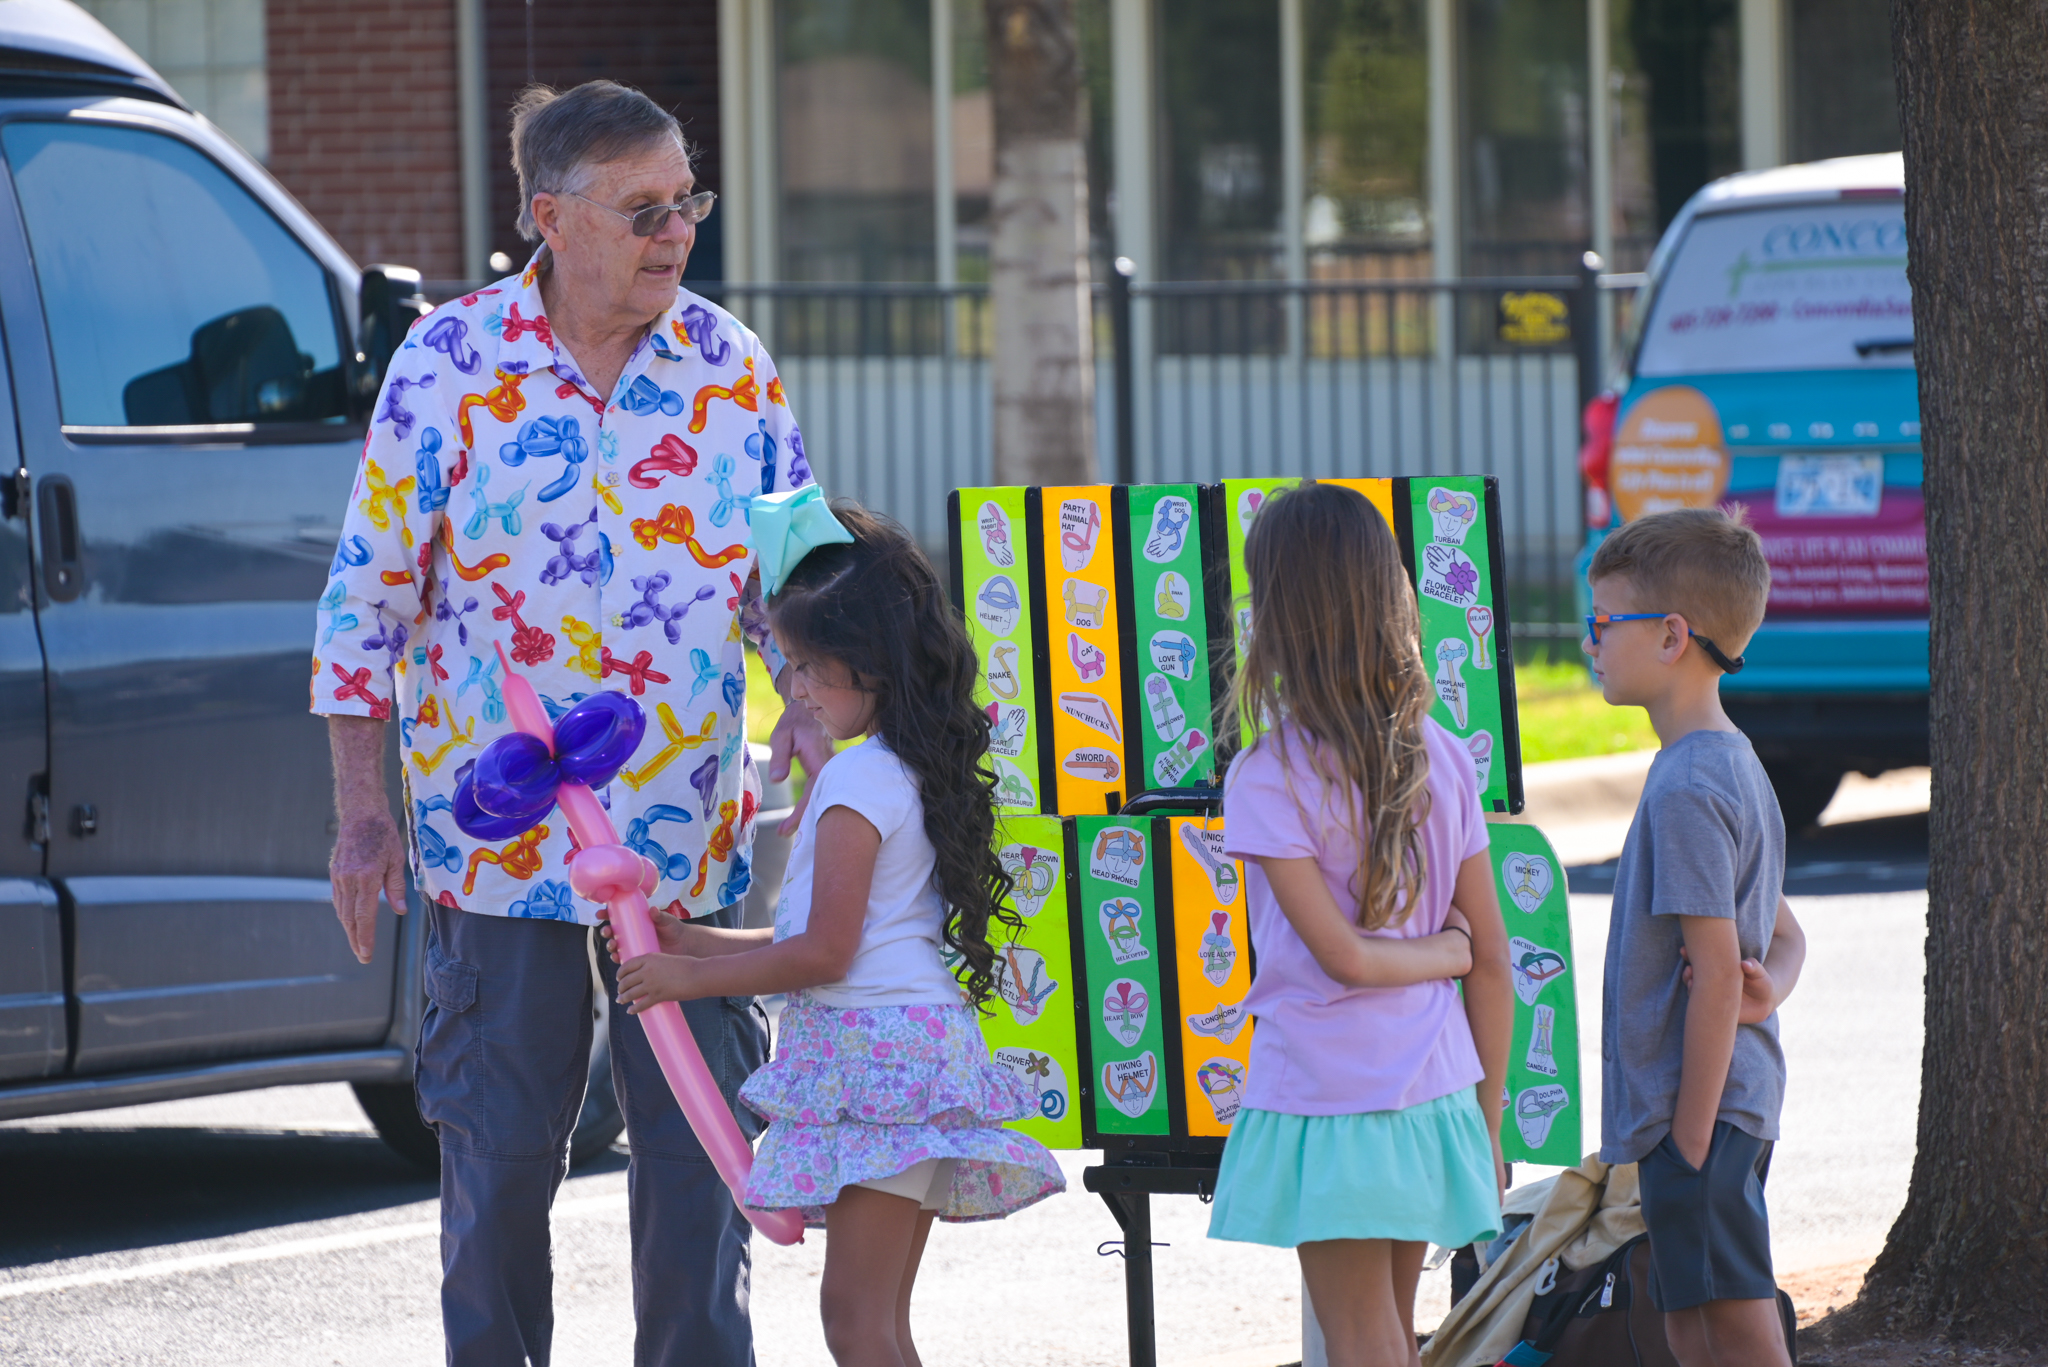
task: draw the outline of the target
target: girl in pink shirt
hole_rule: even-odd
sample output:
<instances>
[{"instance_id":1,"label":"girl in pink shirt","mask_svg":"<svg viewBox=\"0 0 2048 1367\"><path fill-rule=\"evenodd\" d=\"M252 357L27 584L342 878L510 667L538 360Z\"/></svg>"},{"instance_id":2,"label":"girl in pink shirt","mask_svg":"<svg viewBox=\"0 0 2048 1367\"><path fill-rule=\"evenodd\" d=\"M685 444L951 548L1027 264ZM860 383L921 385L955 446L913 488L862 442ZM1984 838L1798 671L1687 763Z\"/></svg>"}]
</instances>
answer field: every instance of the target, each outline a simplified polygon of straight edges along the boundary
<instances>
[{"instance_id":1,"label":"girl in pink shirt","mask_svg":"<svg viewBox=\"0 0 2048 1367\"><path fill-rule=\"evenodd\" d=\"M1246 1006L1257 1018L1244 1104L1224 1152L1209 1235L1296 1249L1333 1367L1408 1367L1417 1362L1412 1310L1426 1243L1454 1247L1493 1237L1499 1224L1501 1104L1511 1029L1512 984L1476 778L1466 746L1426 715L1432 694L1420 647L1418 610L1390 528L1362 495L1340 486L1305 483L1266 500L1246 540L1252 623L1233 702L1256 736L1229 768L1224 797L1227 852L1247 861L1247 910L1259 968Z\"/></svg>"}]
</instances>

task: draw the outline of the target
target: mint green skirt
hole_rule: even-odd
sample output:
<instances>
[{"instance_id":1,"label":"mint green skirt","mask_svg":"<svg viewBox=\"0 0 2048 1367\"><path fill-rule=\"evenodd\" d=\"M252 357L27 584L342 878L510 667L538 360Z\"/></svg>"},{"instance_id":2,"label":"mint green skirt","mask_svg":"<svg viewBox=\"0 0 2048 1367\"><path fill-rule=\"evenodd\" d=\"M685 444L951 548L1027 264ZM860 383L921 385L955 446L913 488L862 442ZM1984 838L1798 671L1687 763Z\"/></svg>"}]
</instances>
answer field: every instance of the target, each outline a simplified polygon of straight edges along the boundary
<instances>
[{"instance_id":1,"label":"mint green skirt","mask_svg":"<svg viewBox=\"0 0 2048 1367\"><path fill-rule=\"evenodd\" d=\"M1209 1232L1211 1238L1286 1247L1322 1240L1369 1239L1426 1242L1452 1248L1495 1237L1501 1224L1491 1144L1472 1088L1401 1110L1327 1116L1303 1116L1244 1108L1236 1119L1222 1158Z\"/></svg>"}]
</instances>

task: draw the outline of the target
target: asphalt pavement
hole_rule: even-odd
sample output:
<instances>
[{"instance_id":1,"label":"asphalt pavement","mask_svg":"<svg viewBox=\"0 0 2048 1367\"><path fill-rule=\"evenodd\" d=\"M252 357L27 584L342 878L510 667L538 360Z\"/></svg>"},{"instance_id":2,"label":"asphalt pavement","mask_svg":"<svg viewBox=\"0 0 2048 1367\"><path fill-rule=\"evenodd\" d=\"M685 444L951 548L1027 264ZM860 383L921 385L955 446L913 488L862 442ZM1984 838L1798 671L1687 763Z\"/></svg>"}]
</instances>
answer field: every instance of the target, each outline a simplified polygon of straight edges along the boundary
<instances>
[{"instance_id":1,"label":"asphalt pavement","mask_svg":"<svg viewBox=\"0 0 2048 1367\"><path fill-rule=\"evenodd\" d=\"M0 1362L28 1367L78 1364L428 1366L442 1361L437 1312L436 1185L381 1146L344 1086L294 1088L0 1124ZM1770 1180L1775 1255L1783 1273L1871 1257L1903 1201L1913 1150L1920 1043L1927 819L1895 794L1844 808L1817 832L1794 840L1788 890L1811 940L1806 978L1782 1015L1791 1076L1782 1139ZM1122 1264L1110 1247L1120 1232L1099 1200L1079 1190L1087 1154L1062 1155L1071 1190L1005 1222L936 1228L921 1280L914 1321L928 1362L966 1365L1108 1367L1126 1360ZM1299 1277L1292 1253L1207 1241L1205 1207L1189 1197L1154 1200L1159 1354L1164 1367L1278 1367L1300 1357ZM624 1155L615 1151L571 1175L556 1215L556 1362L569 1365L631 1361ZM816 1309L823 1236L790 1250L756 1243L753 1306L761 1362L769 1367L825 1367ZM1587 1149L1597 1143L1599 974L1612 874L1593 836L1574 831L1582 861L1570 871ZM1426 1280L1418 1321L1431 1325L1445 1310L1448 1286L1441 1272Z\"/></svg>"}]
</instances>

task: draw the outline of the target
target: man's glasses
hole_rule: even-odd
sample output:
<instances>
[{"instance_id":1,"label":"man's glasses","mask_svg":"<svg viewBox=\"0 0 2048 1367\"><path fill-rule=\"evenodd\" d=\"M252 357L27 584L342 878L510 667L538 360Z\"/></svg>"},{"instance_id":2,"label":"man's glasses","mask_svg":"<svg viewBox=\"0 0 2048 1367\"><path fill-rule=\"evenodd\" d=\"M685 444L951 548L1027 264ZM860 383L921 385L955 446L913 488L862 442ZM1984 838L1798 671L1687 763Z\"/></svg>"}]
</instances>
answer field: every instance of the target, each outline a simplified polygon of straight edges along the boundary
<instances>
[{"instance_id":1,"label":"man's glasses","mask_svg":"<svg viewBox=\"0 0 2048 1367\"><path fill-rule=\"evenodd\" d=\"M717 197L716 192L704 191L692 195L675 204L650 205L629 213L616 209L576 192L566 192L577 198L630 221L632 234L638 237L651 237L664 228L671 214L680 214L687 225L701 223L711 212Z\"/></svg>"},{"instance_id":2,"label":"man's glasses","mask_svg":"<svg viewBox=\"0 0 2048 1367\"><path fill-rule=\"evenodd\" d=\"M1630 614L1603 614L1589 615L1584 618L1590 638L1596 645L1601 642L1601 627L1617 623L1642 620L1660 620L1678 614L1662 613L1634 613ZM1712 661L1727 674L1739 673L1746 663L1743 657L1729 658L1709 639L1688 628L1689 637L1700 644Z\"/></svg>"}]
</instances>

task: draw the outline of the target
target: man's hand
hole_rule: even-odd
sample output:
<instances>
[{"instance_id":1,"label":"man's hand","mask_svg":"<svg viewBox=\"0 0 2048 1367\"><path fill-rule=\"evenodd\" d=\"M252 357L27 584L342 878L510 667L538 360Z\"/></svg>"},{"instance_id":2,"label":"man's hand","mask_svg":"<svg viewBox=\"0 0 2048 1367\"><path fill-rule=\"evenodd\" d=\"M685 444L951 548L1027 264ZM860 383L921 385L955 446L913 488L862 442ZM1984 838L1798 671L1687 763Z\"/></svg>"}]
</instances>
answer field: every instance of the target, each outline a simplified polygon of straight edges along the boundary
<instances>
[{"instance_id":1,"label":"man's hand","mask_svg":"<svg viewBox=\"0 0 2048 1367\"><path fill-rule=\"evenodd\" d=\"M1740 964L1743 979L1741 1004L1738 1019L1739 1024L1761 1024L1776 1010L1781 998L1776 983L1765 964L1755 959L1743 959ZM1691 989L1693 974L1688 953L1681 945L1681 957L1686 961L1682 973L1682 981L1687 989Z\"/></svg>"},{"instance_id":2,"label":"man's hand","mask_svg":"<svg viewBox=\"0 0 2048 1367\"><path fill-rule=\"evenodd\" d=\"M377 905L380 892L398 915L406 913L404 842L391 817L384 782L386 723L365 717L333 716L328 718L339 822L336 841L330 864L332 899L351 948L361 963L369 964L374 948Z\"/></svg>"},{"instance_id":3,"label":"man's hand","mask_svg":"<svg viewBox=\"0 0 2048 1367\"><path fill-rule=\"evenodd\" d=\"M407 908L404 873L405 845L388 812L378 811L341 821L330 863L333 902L352 951L361 963L369 964L374 950L377 912L380 892L390 903L396 913L403 915Z\"/></svg>"},{"instance_id":4,"label":"man's hand","mask_svg":"<svg viewBox=\"0 0 2048 1367\"><path fill-rule=\"evenodd\" d=\"M833 741L805 708L788 705L790 667L786 665L775 685L786 706L770 735L771 753L769 779L780 783L789 777L792 756L801 760L809 777L814 778L834 753ZM782 836L791 836L797 831L809 799L810 787L807 783L804 795L795 804L790 814L777 828Z\"/></svg>"}]
</instances>

